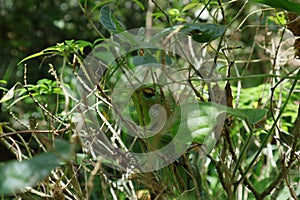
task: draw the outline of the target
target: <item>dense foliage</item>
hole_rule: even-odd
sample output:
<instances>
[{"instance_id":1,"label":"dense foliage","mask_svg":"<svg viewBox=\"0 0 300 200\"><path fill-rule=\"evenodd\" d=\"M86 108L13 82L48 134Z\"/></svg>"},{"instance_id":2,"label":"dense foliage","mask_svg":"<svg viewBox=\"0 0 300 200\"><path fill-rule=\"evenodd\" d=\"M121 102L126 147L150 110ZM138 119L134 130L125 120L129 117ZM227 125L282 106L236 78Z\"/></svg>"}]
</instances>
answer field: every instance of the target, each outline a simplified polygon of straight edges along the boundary
<instances>
[{"instance_id":1,"label":"dense foliage","mask_svg":"<svg viewBox=\"0 0 300 200\"><path fill-rule=\"evenodd\" d=\"M275 0L231 1L165 1L161 0L103 1L81 0L64 1L0 0L1 29L0 98L0 196L4 199L163 199L300 199L300 83L299 39L300 31L300 5L295 2ZM169 151L179 152L182 144L188 147L173 160L172 155L159 155L162 160L172 162L152 170L156 163L148 161L143 163L131 152L146 153L150 150L157 150L171 143ZM129 133L151 133L158 129L158 135L147 138ZM161 125L161 116L165 116L166 121ZM162 67L162 71L155 71L157 65ZM181 76L186 76L187 80L181 80ZM128 122L126 117L130 117L132 121Z\"/></svg>"}]
</instances>

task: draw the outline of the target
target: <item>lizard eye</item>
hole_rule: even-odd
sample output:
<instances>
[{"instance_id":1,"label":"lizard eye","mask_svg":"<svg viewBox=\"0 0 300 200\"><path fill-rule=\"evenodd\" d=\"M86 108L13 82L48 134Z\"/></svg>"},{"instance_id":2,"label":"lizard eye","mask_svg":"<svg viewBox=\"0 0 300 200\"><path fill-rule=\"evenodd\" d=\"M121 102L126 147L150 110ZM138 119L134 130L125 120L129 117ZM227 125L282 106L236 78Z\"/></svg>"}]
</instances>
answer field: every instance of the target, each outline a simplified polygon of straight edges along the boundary
<instances>
[{"instance_id":1,"label":"lizard eye","mask_svg":"<svg viewBox=\"0 0 300 200\"><path fill-rule=\"evenodd\" d=\"M143 96L146 98L153 98L151 97L155 96L155 92L154 89L150 88L147 88L143 89Z\"/></svg>"}]
</instances>

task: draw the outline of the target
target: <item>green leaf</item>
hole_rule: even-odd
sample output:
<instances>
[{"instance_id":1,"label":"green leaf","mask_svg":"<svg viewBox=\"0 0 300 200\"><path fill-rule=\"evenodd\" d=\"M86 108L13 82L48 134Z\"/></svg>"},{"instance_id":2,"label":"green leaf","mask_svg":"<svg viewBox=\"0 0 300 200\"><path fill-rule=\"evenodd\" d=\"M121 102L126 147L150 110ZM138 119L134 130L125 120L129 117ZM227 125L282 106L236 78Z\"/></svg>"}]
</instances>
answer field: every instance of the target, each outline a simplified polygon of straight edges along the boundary
<instances>
[{"instance_id":1,"label":"green leaf","mask_svg":"<svg viewBox=\"0 0 300 200\"><path fill-rule=\"evenodd\" d=\"M160 37L167 35L172 32L180 30L179 31L180 33L192 36L192 37L196 42L203 43L209 42L219 37L223 34L225 33L226 27L222 25L216 24L212 24L192 23L188 23L181 25L177 25L166 29L159 33L154 36L151 40L155 40Z\"/></svg>"},{"instance_id":2,"label":"green leaf","mask_svg":"<svg viewBox=\"0 0 300 200\"><path fill-rule=\"evenodd\" d=\"M90 46L88 47L92 47L92 43L89 42L84 40L79 40L74 43L77 45L77 48L80 48L78 49L83 48Z\"/></svg>"},{"instance_id":3,"label":"green leaf","mask_svg":"<svg viewBox=\"0 0 300 200\"><path fill-rule=\"evenodd\" d=\"M181 12L184 12L191 9L195 7L201 6L203 4L199 3L192 3L188 4L183 8Z\"/></svg>"},{"instance_id":4,"label":"green leaf","mask_svg":"<svg viewBox=\"0 0 300 200\"><path fill-rule=\"evenodd\" d=\"M13 194L23 189L36 185L40 181L47 177L53 169L55 169L60 163L66 159L70 159L71 154L70 153L70 145L68 142L60 140L55 140L55 148L50 152L38 155L29 160L25 160L21 162L15 161L11 161L0 167L0 194L2 195Z\"/></svg>"},{"instance_id":5,"label":"green leaf","mask_svg":"<svg viewBox=\"0 0 300 200\"><path fill-rule=\"evenodd\" d=\"M271 16L269 18L270 20L275 22L276 24L281 25L285 25L287 22L285 18L284 12L277 12L275 17Z\"/></svg>"},{"instance_id":6,"label":"green leaf","mask_svg":"<svg viewBox=\"0 0 300 200\"><path fill-rule=\"evenodd\" d=\"M0 80L0 83L7 84L7 81L5 80Z\"/></svg>"},{"instance_id":7,"label":"green leaf","mask_svg":"<svg viewBox=\"0 0 300 200\"><path fill-rule=\"evenodd\" d=\"M268 110L266 109L235 109L227 107L226 112L236 117L246 121L250 123L251 124L255 124L257 123L265 117Z\"/></svg>"},{"instance_id":8,"label":"green leaf","mask_svg":"<svg viewBox=\"0 0 300 200\"><path fill-rule=\"evenodd\" d=\"M19 65L24 62L30 59L41 56L46 55L51 53L47 52L47 53L43 51L40 52L36 53L29 56L20 61L18 64Z\"/></svg>"},{"instance_id":9,"label":"green leaf","mask_svg":"<svg viewBox=\"0 0 300 200\"><path fill-rule=\"evenodd\" d=\"M58 166L60 160L52 153L47 153L36 156L30 160L26 160L21 162L15 161L8 162L4 166L0 167L0 194L12 194L27 187L33 186L46 177L54 168Z\"/></svg>"},{"instance_id":10,"label":"green leaf","mask_svg":"<svg viewBox=\"0 0 300 200\"><path fill-rule=\"evenodd\" d=\"M114 33L119 33L124 31L125 30L124 27L114 16L108 5L104 5L100 10L100 21L101 23L109 32Z\"/></svg>"},{"instance_id":11,"label":"green leaf","mask_svg":"<svg viewBox=\"0 0 300 200\"><path fill-rule=\"evenodd\" d=\"M144 49L144 55L142 56L134 56L132 59L132 61L133 65L137 66L141 65L150 64L148 63L158 64L162 63L161 58L162 58L161 53L163 52L152 49ZM165 58L165 63L170 66L172 63L172 58L171 60L170 56L166 55Z\"/></svg>"},{"instance_id":12,"label":"green leaf","mask_svg":"<svg viewBox=\"0 0 300 200\"><path fill-rule=\"evenodd\" d=\"M186 22L186 19L185 18L177 17L175 19L176 21L185 22Z\"/></svg>"},{"instance_id":13,"label":"green leaf","mask_svg":"<svg viewBox=\"0 0 300 200\"><path fill-rule=\"evenodd\" d=\"M0 103L2 103L9 100L13 98L15 90L16 84L1 98Z\"/></svg>"},{"instance_id":14,"label":"green leaf","mask_svg":"<svg viewBox=\"0 0 300 200\"><path fill-rule=\"evenodd\" d=\"M96 5L92 8L92 12L93 12L99 8L107 4L112 3L116 3L116 0L104 0L106 1L102 1Z\"/></svg>"},{"instance_id":15,"label":"green leaf","mask_svg":"<svg viewBox=\"0 0 300 200\"><path fill-rule=\"evenodd\" d=\"M265 178L261 179L263 180L259 180L259 181L254 183L254 185L258 192L263 192L269 184L274 178L272 177L267 177Z\"/></svg>"},{"instance_id":16,"label":"green leaf","mask_svg":"<svg viewBox=\"0 0 300 200\"><path fill-rule=\"evenodd\" d=\"M152 56L148 54L144 55L146 56L134 56L132 59L132 61L133 65L137 66L151 63L158 63L156 59Z\"/></svg>"},{"instance_id":17,"label":"green leaf","mask_svg":"<svg viewBox=\"0 0 300 200\"><path fill-rule=\"evenodd\" d=\"M189 115L188 122L187 120L189 130L193 131L191 132L192 136L196 142L209 144L213 145L217 140L217 138L210 138L211 134L214 130L214 128L217 124L218 123L223 123L218 121L218 116L225 112L227 107L216 104L207 102L202 102L198 104L200 105L198 110L192 110Z\"/></svg>"},{"instance_id":18,"label":"green leaf","mask_svg":"<svg viewBox=\"0 0 300 200\"><path fill-rule=\"evenodd\" d=\"M175 122L173 127L171 131L173 135L178 133L179 128L184 131L190 134L194 141L203 144L210 148L207 149L209 152L216 142L218 138L215 138L214 134L214 129L217 124L223 122L221 115L226 112L226 107L218 104L207 102L201 102L197 104L187 104L175 109L177 109L176 113L181 113L180 119L179 117ZM178 111L179 108L184 112ZM225 114L224 117L225 120Z\"/></svg>"},{"instance_id":19,"label":"green leaf","mask_svg":"<svg viewBox=\"0 0 300 200\"><path fill-rule=\"evenodd\" d=\"M279 200L293 199L293 197L292 197L289 189L288 186L284 186L283 188L279 193L279 194L276 199ZM300 192L298 191L300 190L299 188L299 184L297 187L297 188L298 197ZM297 183L296 181L295 183Z\"/></svg>"},{"instance_id":20,"label":"green leaf","mask_svg":"<svg viewBox=\"0 0 300 200\"><path fill-rule=\"evenodd\" d=\"M179 16L180 15L180 11L178 9L172 8L174 9L171 9L167 12L172 16Z\"/></svg>"},{"instance_id":21,"label":"green leaf","mask_svg":"<svg viewBox=\"0 0 300 200\"><path fill-rule=\"evenodd\" d=\"M161 12L155 12L151 15L153 16L155 20L164 16L165 15Z\"/></svg>"},{"instance_id":22,"label":"green leaf","mask_svg":"<svg viewBox=\"0 0 300 200\"><path fill-rule=\"evenodd\" d=\"M74 39L70 40L65 40L65 44L69 46L70 46L74 43Z\"/></svg>"},{"instance_id":23,"label":"green leaf","mask_svg":"<svg viewBox=\"0 0 300 200\"><path fill-rule=\"evenodd\" d=\"M293 2L286 0L251 0L254 2L261 3L270 6L274 8L280 8L290 12L295 12L299 14L300 14L300 4L298 3Z\"/></svg>"},{"instance_id":24,"label":"green leaf","mask_svg":"<svg viewBox=\"0 0 300 200\"><path fill-rule=\"evenodd\" d=\"M236 109L240 112L247 116L247 121L252 124L255 124L262 120L266 115L268 110L266 109Z\"/></svg>"},{"instance_id":25,"label":"green leaf","mask_svg":"<svg viewBox=\"0 0 300 200\"><path fill-rule=\"evenodd\" d=\"M19 65L24 62L30 59L38 57L47 55L52 54L59 50L58 46L52 46L54 47L50 47L45 49L40 52L33 54L21 60L17 65Z\"/></svg>"},{"instance_id":26,"label":"green leaf","mask_svg":"<svg viewBox=\"0 0 300 200\"><path fill-rule=\"evenodd\" d=\"M181 28L180 32L191 35L194 40L200 43L204 43L209 42L219 37L223 34L225 33L226 27L221 25L215 24L207 24L195 23L191 24L187 23L188 24L184 24L182 30Z\"/></svg>"},{"instance_id":27,"label":"green leaf","mask_svg":"<svg viewBox=\"0 0 300 200\"><path fill-rule=\"evenodd\" d=\"M132 0L143 10L141 11L145 11L144 5L139 1L137 0Z\"/></svg>"},{"instance_id":28,"label":"green leaf","mask_svg":"<svg viewBox=\"0 0 300 200\"><path fill-rule=\"evenodd\" d=\"M73 157L73 153L75 153L71 150L73 150L74 144L72 144L66 140L56 139L54 141L54 147L52 151L54 152L59 159L64 161L69 160Z\"/></svg>"},{"instance_id":29,"label":"green leaf","mask_svg":"<svg viewBox=\"0 0 300 200\"><path fill-rule=\"evenodd\" d=\"M267 109L235 109L222 105L209 102L200 102L195 110L195 106L187 106L184 112L189 114L186 116L182 116L181 121L174 125L174 131L176 132L178 126L185 126L190 131L192 136L196 142L203 143L203 142L207 143L214 142L214 140L210 141L206 141L206 139L215 139L213 138L208 138L214 129L217 124L222 122L220 117L222 113L227 113L246 121L251 124L256 124L266 116Z\"/></svg>"},{"instance_id":30,"label":"green leaf","mask_svg":"<svg viewBox=\"0 0 300 200\"><path fill-rule=\"evenodd\" d=\"M97 45L97 44L102 42L103 41L107 39L105 38L100 38L96 39L93 43L93 46Z\"/></svg>"}]
</instances>

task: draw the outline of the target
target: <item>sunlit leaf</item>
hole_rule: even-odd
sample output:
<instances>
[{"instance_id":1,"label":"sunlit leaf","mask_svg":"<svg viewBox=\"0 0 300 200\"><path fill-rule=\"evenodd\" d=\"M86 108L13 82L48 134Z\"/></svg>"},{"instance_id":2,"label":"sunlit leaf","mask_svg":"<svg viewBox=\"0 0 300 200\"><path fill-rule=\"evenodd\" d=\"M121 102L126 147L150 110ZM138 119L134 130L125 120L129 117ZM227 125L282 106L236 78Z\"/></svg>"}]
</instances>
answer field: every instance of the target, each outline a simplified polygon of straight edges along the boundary
<instances>
[{"instance_id":1,"label":"sunlit leaf","mask_svg":"<svg viewBox=\"0 0 300 200\"><path fill-rule=\"evenodd\" d=\"M201 6L201 3L189 3L191 4L187 4L182 10L182 12L184 12L193 8L198 7L196 6Z\"/></svg>"},{"instance_id":2,"label":"sunlit leaf","mask_svg":"<svg viewBox=\"0 0 300 200\"><path fill-rule=\"evenodd\" d=\"M50 47L45 49L40 52L33 54L21 60L18 64L19 65L24 62L30 59L38 57L47 55L52 54L56 52L59 52L60 48L57 46L52 46L54 47Z\"/></svg>"},{"instance_id":3,"label":"sunlit leaf","mask_svg":"<svg viewBox=\"0 0 300 200\"><path fill-rule=\"evenodd\" d=\"M174 19L177 21L186 22L186 19L185 18L177 17Z\"/></svg>"},{"instance_id":4,"label":"sunlit leaf","mask_svg":"<svg viewBox=\"0 0 300 200\"><path fill-rule=\"evenodd\" d=\"M9 100L13 98L15 90L16 85L15 85L1 98L0 103L2 103Z\"/></svg>"},{"instance_id":5,"label":"sunlit leaf","mask_svg":"<svg viewBox=\"0 0 300 200\"><path fill-rule=\"evenodd\" d=\"M270 20L275 22L277 24L281 25L285 25L286 23L286 21L285 16L283 12L277 12L275 18L274 16L270 16L269 18Z\"/></svg>"},{"instance_id":6,"label":"sunlit leaf","mask_svg":"<svg viewBox=\"0 0 300 200\"><path fill-rule=\"evenodd\" d=\"M115 3L117 1L115 0L104 0L106 1L102 1L100 2L92 8L92 12L93 12L99 8L107 4L111 3Z\"/></svg>"},{"instance_id":7,"label":"sunlit leaf","mask_svg":"<svg viewBox=\"0 0 300 200\"><path fill-rule=\"evenodd\" d=\"M0 80L0 83L7 84L7 81L5 80Z\"/></svg>"},{"instance_id":8,"label":"sunlit leaf","mask_svg":"<svg viewBox=\"0 0 300 200\"><path fill-rule=\"evenodd\" d=\"M92 44L90 42L82 40L79 40L74 43L77 45L77 48L84 48L90 46L88 47L92 47Z\"/></svg>"},{"instance_id":9,"label":"sunlit leaf","mask_svg":"<svg viewBox=\"0 0 300 200\"><path fill-rule=\"evenodd\" d=\"M65 44L68 45L72 45L74 42L73 38L72 40L65 40Z\"/></svg>"},{"instance_id":10,"label":"sunlit leaf","mask_svg":"<svg viewBox=\"0 0 300 200\"><path fill-rule=\"evenodd\" d=\"M153 19L157 19L164 16L165 15L161 12L155 12L151 15L155 18Z\"/></svg>"},{"instance_id":11,"label":"sunlit leaf","mask_svg":"<svg viewBox=\"0 0 300 200\"><path fill-rule=\"evenodd\" d=\"M172 16L179 16L180 12L178 9L171 9L167 12Z\"/></svg>"},{"instance_id":12,"label":"sunlit leaf","mask_svg":"<svg viewBox=\"0 0 300 200\"><path fill-rule=\"evenodd\" d=\"M145 10L144 5L138 0L132 0L144 11Z\"/></svg>"}]
</instances>

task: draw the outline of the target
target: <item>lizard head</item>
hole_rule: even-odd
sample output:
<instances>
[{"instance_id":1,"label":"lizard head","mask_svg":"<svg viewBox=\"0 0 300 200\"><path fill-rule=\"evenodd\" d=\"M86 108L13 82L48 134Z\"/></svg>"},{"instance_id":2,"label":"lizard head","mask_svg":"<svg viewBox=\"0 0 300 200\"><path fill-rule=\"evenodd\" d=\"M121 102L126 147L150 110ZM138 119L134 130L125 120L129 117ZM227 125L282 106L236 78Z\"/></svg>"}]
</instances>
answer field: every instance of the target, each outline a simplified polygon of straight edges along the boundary
<instances>
[{"instance_id":1,"label":"lizard head","mask_svg":"<svg viewBox=\"0 0 300 200\"><path fill-rule=\"evenodd\" d=\"M139 105L146 108L146 107L149 108L154 105L156 104L160 104L162 99L162 97L159 91L159 90L158 86L152 85L143 85L135 90L135 91L132 95L132 99L136 105L136 106Z\"/></svg>"}]
</instances>

